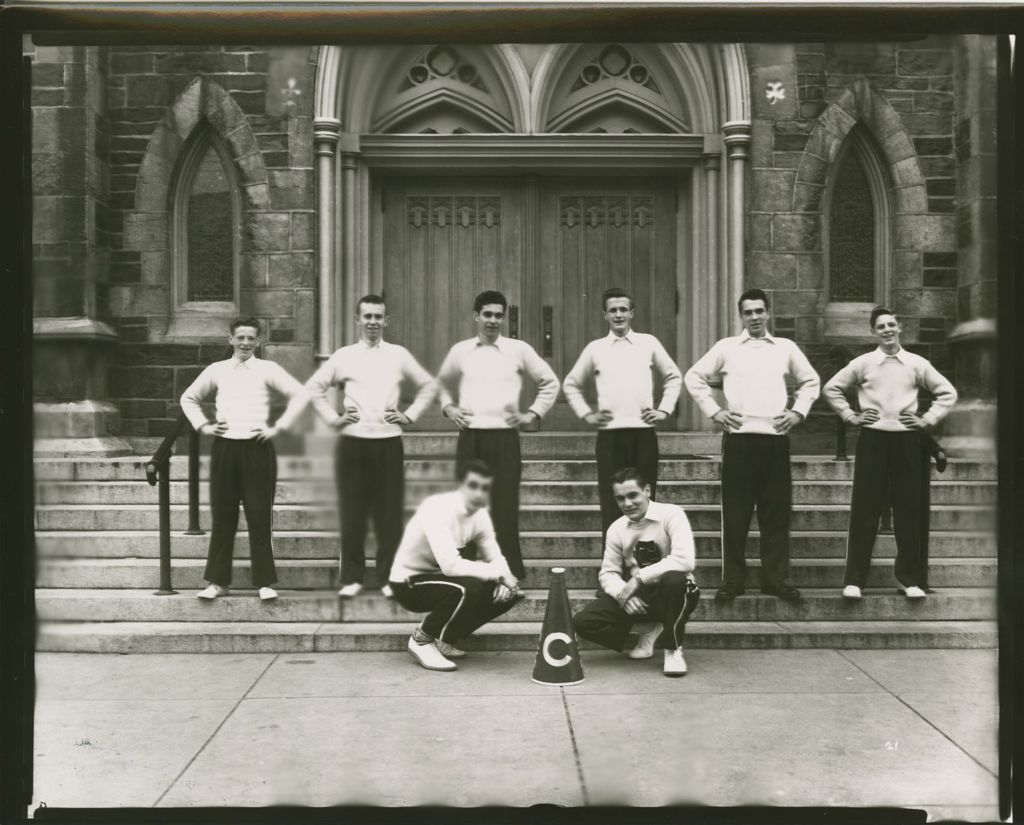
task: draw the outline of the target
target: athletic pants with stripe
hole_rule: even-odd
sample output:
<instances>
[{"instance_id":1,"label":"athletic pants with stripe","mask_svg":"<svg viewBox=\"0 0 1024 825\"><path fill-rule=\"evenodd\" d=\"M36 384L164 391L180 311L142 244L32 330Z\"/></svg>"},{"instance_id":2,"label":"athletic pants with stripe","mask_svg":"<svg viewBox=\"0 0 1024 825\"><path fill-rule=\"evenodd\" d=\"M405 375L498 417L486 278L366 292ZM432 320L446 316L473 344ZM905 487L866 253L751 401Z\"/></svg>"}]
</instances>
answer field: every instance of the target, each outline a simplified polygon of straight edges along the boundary
<instances>
[{"instance_id":1,"label":"athletic pants with stripe","mask_svg":"<svg viewBox=\"0 0 1024 825\"><path fill-rule=\"evenodd\" d=\"M643 586L636 594L648 605L648 611L638 615L628 614L613 597L603 591L599 591L596 598L573 617L574 629L578 636L619 652L624 649L631 627L638 622L658 621L664 626L655 643L655 648L673 650L682 646L685 624L698 605L701 590L684 572L672 571L663 575L656 584Z\"/></svg>"},{"instance_id":2,"label":"athletic pants with stripe","mask_svg":"<svg viewBox=\"0 0 1024 825\"><path fill-rule=\"evenodd\" d=\"M248 529L251 564L251 579L254 587L272 586L277 580L272 547L272 514L277 475L276 452L272 442L253 439L240 440L215 437L212 444L209 482L212 524L207 562L204 577L207 581L226 587L231 584L234 541L239 521L239 502L244 510Z\"/></svg>"},{"instance_id":3,"label":"athletic pants with stripe","mask_svg":"<svg viewBox=\"0 0 1024 825\"><path fill-rule=\"evenodd\" d=\"M916 431L894 432L862 428L859 434L856 452L844 585L865 586L887 491L891 498L894 531L897 548L894 577L905 587L926 585L927 546L921 534L927 530L927 520L923 511L927 506L923 475L929 466L921 455L927 445Z\"/></svg>"},{"instance_id":4,"label":"athletic pants with stripe","mask_svg":"<svg viewBox=\"0 0 1024 825\"><path fill-rule=\"evenodd\" d=\"M520 580L525 576L519 537L519 512L521 469L520 435L518 429L460 429L455 457L458 464L473 458L484 461L494 474L491 496L490 513L498 544L513 574Z\"/></svg>"},{"instance_id":5,"label":"athletic pants with stripe","mask_svg":"<svg viewBox=\"0 0 1024 825\"><path fill-rule=\"evenodd\" d=\"M404 521L404 450L401 436L376 439L342 435L338 438L335 454L335 467L341 523L341 584L363 583L365 572L365 545L369 521L371 517L377 544L376 557L376 571L380 584L386 582L394 556L401 539Z\"/></svg>"},{"instance_id":6,"label":"athletic pants with stripe","mask_svg":"<svg viewBox=\"0 0 1024 825\"><path fill-rule=\"evenodd\" d=\"M428 614L421 623L421 630L433 639L453 644L468 636L480 627L506 612L515 604L515 600L498 603L493 602L496 583L468 577L450 577L439 574L424 574L411 577L407 582L390 582L395 600L404 608L413 612Z\"/></svg>"},{"instance_id":7,"label":"athletic pants with stripe","mask_svg":"<svg viewBox=\"0 0 1024 825\"><path fill-rule=\"evenodd\" d=\"M602 528L602 535L606 534L608 527L622 515L612 492L610 478L619 469L634 467L640 470L651 486L651 498L655 499L658 471L659 454L656 430L652 428L618 428L597 431L596 455Z\"/></svg>"},{"instance_id":8,"label":"athletic pants with stripe","mask_svg":"<svg viewBox=\"0 0 1024 825\"><path fill-rule=\"evenodd\" d=\"M761 587L783 586L788 573L790 550L790 525L792 492L789 436L743 433L724 433L723 438L721 478L722 500L722 522L723 586L744 587L746 572L746 545L753 512L757 509L760 537Z\"/></svg>"}]
</instances>

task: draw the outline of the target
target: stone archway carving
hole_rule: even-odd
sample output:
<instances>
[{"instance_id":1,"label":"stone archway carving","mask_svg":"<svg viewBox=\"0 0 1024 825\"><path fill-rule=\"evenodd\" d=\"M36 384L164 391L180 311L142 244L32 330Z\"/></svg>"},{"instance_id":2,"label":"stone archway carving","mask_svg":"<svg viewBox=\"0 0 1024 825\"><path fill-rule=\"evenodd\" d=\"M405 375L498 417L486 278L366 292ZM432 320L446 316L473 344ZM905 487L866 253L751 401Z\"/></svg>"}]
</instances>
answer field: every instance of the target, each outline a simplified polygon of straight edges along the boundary
<instances>
[{"instance_id":1,"label":"stone archway carving","mask_svg":"<svg viewBox=\"0 0 1024 825\"><path fill-rule=\"evenodd\" d=\"M175 318L177 308L173 304L172 266L173 242L171 235L174 182L190 139L197 129L207 128L215 135L229 158L239 192L244 229L239 244L244 252L248 235L259 228L253 214L270 208L268 177L257 142L244 112L220 85L206 77L195 77L169 107L149 140L137 177L134 208L124 218L124 249L142 252L143 280L147 292L135 299L161 306L169 321L166 337L184 340L209 337L210 321L233 313L229 307L213 307L198 318ZM130 306L120 308L119 314L136 314ZM151 330L151 335L159 335L159 330ZM244 267L240 277L245 278Z\"/></svg>"}]
</instances>

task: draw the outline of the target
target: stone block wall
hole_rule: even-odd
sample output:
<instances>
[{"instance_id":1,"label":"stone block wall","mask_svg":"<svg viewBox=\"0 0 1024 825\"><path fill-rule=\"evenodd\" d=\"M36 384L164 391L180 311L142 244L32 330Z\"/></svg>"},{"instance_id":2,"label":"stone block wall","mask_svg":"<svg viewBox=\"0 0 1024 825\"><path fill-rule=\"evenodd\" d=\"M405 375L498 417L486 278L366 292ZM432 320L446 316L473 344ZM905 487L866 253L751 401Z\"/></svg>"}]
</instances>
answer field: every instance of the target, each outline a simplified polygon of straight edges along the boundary
<instances>
[{"instance_id":1,"label":"stone block wall","mask_svg":"<svg viewBox=\"0 0 1024 825\"><path fill-rule=\"evenodd\" d=\"M826 380L833 372L825 313L827 291L823 234L825 223L823 204L830 167L851 128L860 122L869 132L891 185L891 290L886 299L904 319L904 342L950 375L953 368L945 339L957 320L958 234L963 231L961 190L980 173L962 168L957 156L959 108L953 75L957 69L956 38L932 38L908 43L748 45L753 113L749 204L747 284L765 289L772 297L776 333L796 339ZM771 102L766 92L769 83L782 82L786 97ZM870 346L852 347L854 354Z\"/></svg>"},{"instance_id":2,"label":"stone block wall","mask_svg":"<svg viewBox=\"0 0 1024 825\"><path fill-rule=\"evenodd\" d=\"M111 290L109 303L120 339L117 364L111 371L111 394L122 410L122 425L125 435L163 436L178 413L177 397L205 364L228 355L226 318L215 319L202 337L167 337L176 308L173 304L169 198L178 155L196 124L204 118L227 146L241 191L239 289L238 314L258 317L264 330L264 356L281 362L301 379L309 369L315 330L316 243L312 116L316 48L287 49L243 46L160 47L152 46L116 46L109 49L110 192ZM288 94L290 77L298 94Z\"/></svg>"}]
</instances>

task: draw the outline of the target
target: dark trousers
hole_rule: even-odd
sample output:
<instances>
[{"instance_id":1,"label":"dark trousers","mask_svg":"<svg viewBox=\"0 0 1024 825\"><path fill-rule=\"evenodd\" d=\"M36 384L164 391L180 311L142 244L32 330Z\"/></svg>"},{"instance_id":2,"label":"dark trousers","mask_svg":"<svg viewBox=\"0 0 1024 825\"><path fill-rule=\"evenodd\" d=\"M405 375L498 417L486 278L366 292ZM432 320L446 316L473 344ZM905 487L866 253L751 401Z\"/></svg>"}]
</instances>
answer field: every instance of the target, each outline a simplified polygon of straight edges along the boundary
<instances>
[{"instance_id":1,"label":"dark trousers","mask_svg":"<svg viewBox=\"0 0 1024 825\"><path fill-rule=\"evenodd\" d=\"M636 594L648 604L648 611L639 615L629 615L613 597L602 591L573 618L574 630L580 637L617 651L623 650L631 627L634 623L656 621L664 626L655 643L655 648L673 650L681 646L686 622L699 603L700 589L681 572L673 571L665 574L656 584L641 588Z\"/></svg>"},{"instance_id":2,"label":"dark trousers","mask_svg":"<svg viewBox=\"0 0 1024 825\"><path fill-rule=\"evenodd\" d=\"M243 507L247 521L250 549L252 585L256 587L271 586L277 581L272 545L272 514L277 475L276 452L271 441L260 442L255 439L238 440L215 437L212 445L209 487L212 516L212 525L208 555L204 576L207 581L226 587L231 584L234 541L239 521L239 502Z\"/></svg>"},{"instance_id":3,"label":"dark trousers","mask_svg":"<svg viewBox=\"0 0 1024 825\"><path fill-rule=\"evenodd\" d=\"M484 461L494 473L494 477L489 510L499 546L513 574L520 579L525 576L519 537L519 511L521 467L520 436L518 429L460 429L457 443L456 458L457 464L474 458Z\"/></svg>"},{"instance_id":4,"label":"dark trousers","mask_svg":"<svg viewBox=\"0 0 1024 825\"><path fill-rule=\"evenodd\" d=\"M743 588L746 574L746 545L752 516L756 506L760 531L761 587L777 587L783 585L788 573L790 549L790 523L792 494L789 437L780 435L726 433L723 437L721 478L722 500L722 523L723 585Z\"/></svg>"},{"instance_id":5,"label":"dark trousers","mask_svg":"<svg viewBox=\"0 0 1024 825\"><path fill-rule=\"evenodd\" d=\"M923 551L922 528L927 523L921 509L926 509L923 477L926 469L926 445L918 432L890 432L863 428L859 435L856 452L844 584L863 587L868 573L882 509L888 492L891 498L893 525L897 547L895 570L896 579L904 586L922 586L926 581L924 570L928 559Z\"/></svg>"},{"instance_id":6,"label":"dark trousers","mask_svg":"<svg viewBox=\"0 0 1024 825\"><path fill-rule=\"evenodd\" d=\"M378 579L382 584L386 582L394 556L402 536L404 508L404 451L401 436L377 439L341 435L338 439L335 454L335 469L341 520L341 584L362 583L365 575L365 544L369 520L372 518L377 544L376 565Z\"/></svg>"},{"instance_id":7,"label":"dark trousers","mask_svg":"<svg viewBox=\"0 0 1024 825\"><path fill-rule=\"evenodd\" d=\"M413 612L428 613L421 625L422 631L434 639L453 644L473 633L478 628L506 612L515 604L515 600L495 604L493 596L497 584L469 577L450 577L438 574L426 574L412 577L406 582L390 582L396 601L404 608Z\"/></svg>"},{"instance_id":8,"label":"dark trousers","mask_svg":"<svg viewBox=\"0 0 1024 825\"><path fill-rule=\"evenodd\" d=\"M617 470L628 467L636 467L651 484L651 497L655 499L659 457L657 436L655 428L623 428L597 431L596 455L601 513L602 535L606 534L608 527L622 515L611 489L610 478Z\"/></svg>"},{"instance_id":9,"label":"dark trousers","mask_svg":"<svg viewBox=\"0 0 1024 825\"><path fill-rule=\"evenodd\" d=\"M919 537L920 542L919 555L919 586L926 590L930 589L928 583L930 525L930 505L931 459L942 448L928 430L920 430L922 438L922 447L921 496L919 518Z\"/></svg>"}]
</instances>

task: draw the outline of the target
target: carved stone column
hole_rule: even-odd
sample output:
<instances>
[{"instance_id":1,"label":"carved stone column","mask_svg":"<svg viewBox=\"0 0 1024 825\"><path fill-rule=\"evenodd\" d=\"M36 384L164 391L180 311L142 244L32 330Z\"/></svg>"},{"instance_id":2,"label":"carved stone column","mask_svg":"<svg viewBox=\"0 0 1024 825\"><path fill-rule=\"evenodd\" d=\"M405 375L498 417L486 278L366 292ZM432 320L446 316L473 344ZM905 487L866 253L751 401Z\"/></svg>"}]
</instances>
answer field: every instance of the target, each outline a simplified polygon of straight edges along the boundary
<instances>
[{"instance_id":1,"label":"carved stone column","mask_svg":"<svg viewBox=\"0 0 1024 825\"><path fill-rule=\"evenodd\" d=\"M339 330L346 343L354 339L355 328L352 317L355 301L360 297L354 293L357 288L356 257L356 195L359 154L358 134L343 134L341 141L341 256L340 299L337 306Z\"/></svg>"},{"instance_id":2,"label":"carved stone column","mask_svg":"<svg viewBox=\"0 0 1024 825\"><path fill-rule=\"evenodd\" d=\"M720 237L721 229L719 218L719 196L721 161L721 154L716 152L702 154L702 158L705 175L707 228L706 243L707 257L706 270L707 274L706 303L703 309L703 325L704 333L699 341L697 356L703 355L718 338L720 330L727 328L722 323L724 312L729 310L723 299L727 290L721 282L722 273L719 268Z\"/></svg>"},{"instance_id":3,"label":"carved stone column","mask_svg":"<svg viewBox=\"0 0 1024 825\"><path fill-rule=\"evenodd\" d=\"M337 194L335 168L340 126L338 120L321 118L314 121L314 138L317 169L318 203L318 326L316 340L316 360L326 360L335 350L336 305L335 274L336 249L335 245L336 231L335 205Z\"/></svg>"},{"instance_id":4,"label":"carved stone column","mask_svg":"<svg viewBox=\"0 0 1024 825\"><path fill-rule=\"evenodd\" d=\"M746 175L746 166L751 138L751 123L744 121L734 121L723 124L722 129L729 159L728 182L728 286L725 304L728 308L726 325L720 332L722 336L728 335L736 326L736 302L744 290L745 262Z\"/></svg>"}]
</instances>

